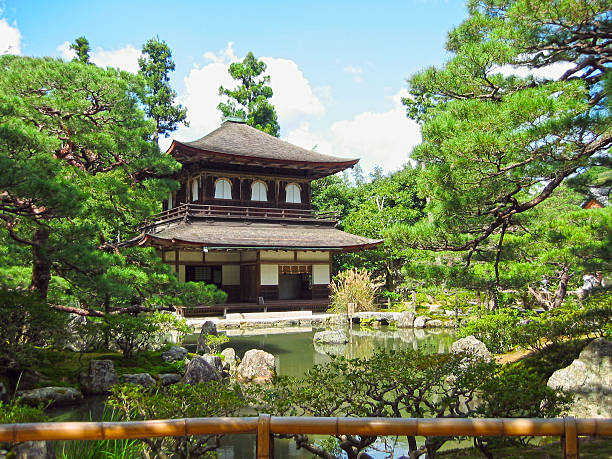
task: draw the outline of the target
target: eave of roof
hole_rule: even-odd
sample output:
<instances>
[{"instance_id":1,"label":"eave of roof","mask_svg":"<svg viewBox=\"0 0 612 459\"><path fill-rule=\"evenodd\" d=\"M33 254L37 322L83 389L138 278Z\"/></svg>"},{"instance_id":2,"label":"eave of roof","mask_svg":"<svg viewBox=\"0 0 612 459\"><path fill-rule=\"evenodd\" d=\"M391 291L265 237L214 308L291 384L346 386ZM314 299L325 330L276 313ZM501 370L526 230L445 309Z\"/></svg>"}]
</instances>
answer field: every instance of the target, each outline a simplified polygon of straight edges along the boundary
<instances>
[{"instance_id":1,"label":"eave of roof","mask_svg":"<svg viewBox=\"0 0 612 459\"><path fill-rule=\"evenodd\" d=\"M245 124L226 121L221 127L198 140L191 142L185 142L173 141L167 153L184 162L195 161L207 159L237 162L248 164L275 165L279 167L298 167L334 173L355 165L359 159L340 158L322 154L299 147L260 131Z\"/></svg>"},{"instance_id":2,"label":"eave of roof","mask_svg":"<svg viewBox=\"0 0 612 459\"><path fill-rule=\"evenodd\" d=\"M218 250L227 249L311 250L354 251L370 249L384 242L346 233L334 228L313 226L273 224L241 223L202 222L182 223L173 224L154 232L149 232L134 240L134 244L142 245L169 246L204 247Z\"/></svg>"}]
</instances>

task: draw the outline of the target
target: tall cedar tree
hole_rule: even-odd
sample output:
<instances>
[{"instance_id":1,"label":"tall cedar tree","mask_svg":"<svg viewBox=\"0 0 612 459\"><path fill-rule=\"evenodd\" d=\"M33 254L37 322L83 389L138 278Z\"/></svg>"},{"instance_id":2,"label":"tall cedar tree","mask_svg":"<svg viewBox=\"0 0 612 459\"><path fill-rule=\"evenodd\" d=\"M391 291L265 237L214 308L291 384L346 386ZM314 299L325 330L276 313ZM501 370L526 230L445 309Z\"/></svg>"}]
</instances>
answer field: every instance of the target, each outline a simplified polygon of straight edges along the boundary
<instances>
[{"instance_id":1,"label":"tall cedar tree","mask_svg":"<svg viewBox=\"0 0 612 459\"><path fill-rule=\"evenodd\" d=\"M422 122L423 143L415 149L412 157L425 165L421 183L422 194L428 198L428 218L398 238L400 242L416 248L438 251L466 252L465 262L469 265L475 253L482 251L493 251L495 275L499 287L499 266L506 232L515 230L521 224L519 216L544 202L569 178L595 168L609 168L612 129L603 82L612 58L612 17L609 0L469 0L468 4L469 18L448 34L447 49L453 56L443 68L427 68L409 80L410 97L405 99L409 116ZM528 70L548 70L554 63L567 69L559 78L509 75L501 70L518 66ZM561 282L567 282L567 272L560 270Z\"/></svg>"},{"instance_id":2,"label":"tall cedar tree","mask_svg":"<svg viewBox=\"0 0 612 459\"><path fill-rule=\"evenodd\" d=\"M83 36L76 38L75 42L70 45L70 49L74 50L76 54L75 58L72 60L75 61L80 62L85 64L90 63L90 58L89 54L90 50L90 45L88 40Z\"/></svg>"},{"instance_id":3,"label":"tall cedar tree","mask_svg":"<svg viewBox=\"0 0 612 459\"><path fill-rule=\"evenodd\" d=\"M142 99L146 113L155 123L155 130L152 137L156 143L160 135L169 136L169 132L176 130L179 124L189 125L186 121L187 110L180 105L175 105L176 92L172 89L169 83L169 73L175 70L175 66L170 49L166 43L156 37L147 41L142 49L142 55L139 59L139 74L143 76L146 82L145 89Z\"/></svg>"},{"instance_id":4,"label":"tall cedar tree","mask_svg":"<svg viewBox=\"0 0 612 459\"><path fill-rule=\"evenodd\" d=\"M224 117L238 117L246 120L247 124L276 137L280 136L280 130L275 109L269 101L273 94L272 88L266 84L270 83L270 76L260 76L266 71L266 64L256 59L252 52L249 52L242 62L230 64L228 71L232 77L240 82L239 86L233 90L225 89L222 85L219 89L219 94L229 97L227 101L219 104L217 108L221 111Z\"/></svg>"},{"instance_id":5,"label":"tall cedar tree","mask_svg":"<svg viewBox=\"0 0 612 459\"><path fill-rule=\"evenodd\" d=\"M170 158L160 155L157 146L148 140L154 128L138 107L139 78L125 72L47 58L30 58L3 56L0 60L0 221L0 237L17 246L29 248L31 260L31 288L46 299L52 274L60 275L73 294L94 307L107 308L112 301L121 306L130 306L151 296L151 290L173 282L171 272L159 267L151 251L130 251L120 254L113 243L120 231L129 236L143 220L155 211L159 203L175 183L155 176L172 174L179 166ZM23 258L23 251L11 249L11 253Z\"/></svg>"}]
</instances>

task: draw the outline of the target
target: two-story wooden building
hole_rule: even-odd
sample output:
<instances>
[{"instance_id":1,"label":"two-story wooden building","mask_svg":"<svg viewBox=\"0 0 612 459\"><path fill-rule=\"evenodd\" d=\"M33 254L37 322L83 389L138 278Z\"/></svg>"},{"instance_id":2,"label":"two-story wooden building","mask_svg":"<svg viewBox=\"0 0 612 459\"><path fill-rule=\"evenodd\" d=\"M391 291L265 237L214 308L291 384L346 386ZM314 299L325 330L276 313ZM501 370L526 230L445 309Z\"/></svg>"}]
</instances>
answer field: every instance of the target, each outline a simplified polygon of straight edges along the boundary
<instances>
[{"instance_id":1,"label":"two-story wooden building","mask_svg":"<svg viewBox=\"0 0 612 459\"><path fill-rule=\"evenodd\" d=\"M138 244L156 247L164 261L172 266L181 281L200 281L215 284L228 293L228 302L268 302L276 300L315 300L328 298L333 253L369 249L383 242L346 233L337 229L334 214L314 212L311 207L311 180L341 171L356 164L358 160L333 157L298 147L250 127L243 122L227 120L218 129L198 140L186 143L174 141L168 151L183 167L175 178L180 182L180 189L168 197L160 214L145 228Z\"/></svg>"}]
</instances>

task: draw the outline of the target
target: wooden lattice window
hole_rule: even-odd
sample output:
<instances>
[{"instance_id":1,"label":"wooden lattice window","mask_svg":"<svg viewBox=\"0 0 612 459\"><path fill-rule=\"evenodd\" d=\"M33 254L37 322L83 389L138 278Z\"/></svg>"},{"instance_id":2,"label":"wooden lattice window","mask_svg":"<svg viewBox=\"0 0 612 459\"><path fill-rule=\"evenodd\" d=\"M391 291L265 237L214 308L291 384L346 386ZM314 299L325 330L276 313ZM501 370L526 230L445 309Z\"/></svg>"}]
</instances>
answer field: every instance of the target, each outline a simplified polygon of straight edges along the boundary
<instances>
[{"instance_id":1,"label":"wooden lattice window","mask_svg":"<svg viewBox=\"0 0 612 459\"><path fill-rule=\"evenodd\" d=\"M312 274L312 265L279 265L279 272L281 275L286 274Z\"/></svg>"}]
</instances>

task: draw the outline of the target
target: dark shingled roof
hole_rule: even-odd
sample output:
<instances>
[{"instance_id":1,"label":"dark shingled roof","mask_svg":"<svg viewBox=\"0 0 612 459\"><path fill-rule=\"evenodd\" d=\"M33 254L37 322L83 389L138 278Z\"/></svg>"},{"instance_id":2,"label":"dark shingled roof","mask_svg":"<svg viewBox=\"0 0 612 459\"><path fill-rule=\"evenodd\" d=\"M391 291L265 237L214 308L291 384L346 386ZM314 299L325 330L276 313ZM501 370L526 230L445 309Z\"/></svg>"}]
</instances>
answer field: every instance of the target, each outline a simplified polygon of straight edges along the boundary
<instances>
[{"instance_id":1,"label":"dark shingled roof","mask_svg":"<svg viewBox=\"0 0 612 459\"><path fill-rule=\"evenodd\" d=\"M169 243L203 246L203 247L238 248L244 247L255 248L288 249L326 249L348 251L363 250L371 248L383 242L382 241L349 234L334 228L326 227L261 223L225 222L207 222L198 221L190 223L181 222L168 225L149 232L141 237L139 245L165 245Z\"/></svg>"},{"instance_id":2,"label":"dark shingled roof","mask_svg":"<svg viewBox=\"0 0 612 459\"><path fill-rule=\"evenodd\" d=\"M359 159L341 158L319 153L299 147L270 135L241 122L225 121L219 128L198 140L190 142L182 142L174 141L167 153L177 156L189 157L208 156L224 156L229 159L260 160L267 162L290 165L299 165L328 166L335 171L346 169L357 163Z\"/></svg>"}]
</instances>

